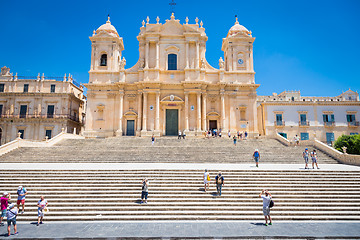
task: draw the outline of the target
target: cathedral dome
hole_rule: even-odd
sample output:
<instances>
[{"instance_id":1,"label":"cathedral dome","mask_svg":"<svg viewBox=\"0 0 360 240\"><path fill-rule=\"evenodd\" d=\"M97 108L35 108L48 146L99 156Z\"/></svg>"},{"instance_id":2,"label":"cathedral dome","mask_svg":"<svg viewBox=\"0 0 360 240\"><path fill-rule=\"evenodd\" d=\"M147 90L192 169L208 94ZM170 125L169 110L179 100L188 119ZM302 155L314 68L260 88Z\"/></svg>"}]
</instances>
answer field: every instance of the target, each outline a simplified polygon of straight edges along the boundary
<instances>
[{"instance_id":1,"label":"cathedral dome","mask_svg":"<svg viewBox=\"0 0 360 240\"><path fill-rule=\"evenodd\" d=\"M115 27L111 24L110 19L110 17L108 17L108 21L104 24L99 27L96 31L97 34L103 31L104 31L116 37L120 37L119 36Z\"/></svg>"},{"instance_id":2,"label":"cathedral dome","mask_svg":"<svg viewBox=\"0 0 360 240\"><path fill-rule=\"evenodd\" d=\"M251 32L246 28L242 25L240 25L236 17L236 20L235 25L231 27L228 33L228 36L232 36L235 35L240 32L245 33L247 35L251 35Z\"/></svg>"}]
</instances>

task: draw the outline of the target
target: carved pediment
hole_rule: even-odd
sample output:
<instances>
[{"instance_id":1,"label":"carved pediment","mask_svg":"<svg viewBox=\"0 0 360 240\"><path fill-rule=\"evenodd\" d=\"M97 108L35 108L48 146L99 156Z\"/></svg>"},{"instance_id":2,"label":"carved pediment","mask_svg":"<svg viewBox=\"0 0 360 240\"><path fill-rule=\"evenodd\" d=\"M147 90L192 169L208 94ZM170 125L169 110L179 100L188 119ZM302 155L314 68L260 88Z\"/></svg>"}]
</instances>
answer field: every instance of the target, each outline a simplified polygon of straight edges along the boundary
<instances>
[{"instance_id":1,"label":"carved pediment","mask_svg":"<svg viewBox=\"0 0 360 240\"><path fill-rule=\"evenodd\" d=\"M169 95L165 97L160 101L162 102L166 102L166 103L170 102L179 103L184 102L180 97L173 95Z\"/></svg>"},{"instance_id":2,"label":"carved pediment","mask_svg":"<svg viewBox=\"0 0 360 240\"><path fill-rule=\"evenodd\" d=\"M169 20L171 21L167 21L160 29L161 34L166 35L183 35L185 30L184 29L183 25L181 25L178 21L174 20Z\"/></svg>"}]
</instances>

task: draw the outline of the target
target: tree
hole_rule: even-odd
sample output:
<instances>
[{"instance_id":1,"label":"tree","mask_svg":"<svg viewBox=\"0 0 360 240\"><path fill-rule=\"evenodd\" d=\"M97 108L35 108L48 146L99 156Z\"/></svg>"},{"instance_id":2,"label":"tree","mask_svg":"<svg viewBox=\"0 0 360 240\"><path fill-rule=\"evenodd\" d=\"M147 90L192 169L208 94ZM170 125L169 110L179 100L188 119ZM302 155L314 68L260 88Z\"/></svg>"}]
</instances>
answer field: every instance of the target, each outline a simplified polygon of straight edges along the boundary
<instances>
[{"instance_id":1,"label":"tree","mask_svg":"<svg viewBox=\"0 0 360 240\"><path fill-rule=\"evenodd\" d=\"M335 141L334 148L342 152L343 152L342 146L347 148L346 152L349 154L355 154L360 155L360 135L342 135Z\"/></svg>"}]
</instances>

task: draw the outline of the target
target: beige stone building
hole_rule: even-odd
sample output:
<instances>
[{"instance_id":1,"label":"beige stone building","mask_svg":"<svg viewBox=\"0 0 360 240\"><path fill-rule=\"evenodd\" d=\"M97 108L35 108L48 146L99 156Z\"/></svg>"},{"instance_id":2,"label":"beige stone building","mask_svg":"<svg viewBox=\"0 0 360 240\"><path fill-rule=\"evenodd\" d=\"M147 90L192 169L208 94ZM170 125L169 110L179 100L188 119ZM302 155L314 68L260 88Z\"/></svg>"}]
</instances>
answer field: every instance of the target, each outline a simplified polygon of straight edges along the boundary
<instances>
[{"instance_id":1,"label":"beige stone building","mask_svg":"<svg viewBox=\"0 0 360 240\"><path fill-rule=\"evenodd\" d=\"M340 95L333 97L305 97L300 95L300 91L285 91L279 94L274 93L272 96L258 96L258 117L259 131L261 135L274 135L276 132L292 141L296 135L302 140L308 140L316 138L324 142L331 144L336 139L343 134L347 135L360 134L360 128L359 122L360 118L360 108L359 93L349 90Z\"/></svg>"},{"instance_id":2,"label":"beige stone building","mask_svg":"<svg viewBox=\"0 0 360 240\"><path fill-rule=\"evenodd\" d=\"M220 129L224 132L248 131L250 135L258 135L257 110L256 101L258 84L254 82L253 49L253 43L255 39L250 32L236 20L235 25L230 28L222 43L222 49L225 55L219 59L219 67L215 68L207 62L205 53L207 37L202 22L197 19L193 22L186 18L183 24L173 15L163 23L157 18L155 23L150 23L149 17L144 21L137 37L139 44L139 58L137 63L130 68L126 68L126 61L122 53L124 49L123 39L118 34L114 26L110 24L110 19L96 30L90 38L92 46L89 83L84 85L88 88L87 97L86 126L84 133L86 137L106 137L127 135L146 136L153 134L157 136L170 135L177 135L178 131L184 131L189 136L197 136L207 129Z\"/></svg>"},{"instance_id":3,"label":"beige stone building","mask_svg":"<svg viewBox=\"0 0 360 240\"><path fill-rule=\"evenodd\" d=\"M68 132L80 132L83 125L84 109L86 100L83 94L83 88L73 80L71 75L57 78L51 77L40 76L40 74L36 77L26 77L13 75L7 67L1 68L0 83L0 143L3 144L13 140L17 137L20 131L21 137L25 139L43 140L47 137L50 138L60 133L63 127Z\"/></svg>"}]
</instances>

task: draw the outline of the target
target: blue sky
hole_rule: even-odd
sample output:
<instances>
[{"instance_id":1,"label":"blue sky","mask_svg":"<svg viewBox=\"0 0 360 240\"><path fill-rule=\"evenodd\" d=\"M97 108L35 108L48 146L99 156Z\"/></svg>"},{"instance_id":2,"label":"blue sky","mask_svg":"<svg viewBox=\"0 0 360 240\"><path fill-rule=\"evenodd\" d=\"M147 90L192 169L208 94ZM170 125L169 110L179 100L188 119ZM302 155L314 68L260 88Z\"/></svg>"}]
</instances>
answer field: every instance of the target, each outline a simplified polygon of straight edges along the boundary
<instances>
[{"instance_id":1,"label":"blue sky","mask_svg":"<svg viewBox=\"0 0 360 240\"><path fill-rule=\"evenodd\" d=\"M300 90L303 96L336 96L349 88L360 92L359 64L360 48L360 0L324 1L307 1L198 1L178 0L175 10L175 16L183 23L188 15L191 24L197 17L202 20L208 37L206 57L211 66L218 67L218 59L224 55L221 49L222 39L234 23L234 16L238 15L240 24L251 30L256 38L254 45L255 82L261 84L257 94L268 95L285 90ZM112 23L124 40L125 48L123 54L127 60L127 69L135 64L138 58L138 42L136 38L142 21L148 16L153 24L158 15L161 23L170 17L169 0L159 1L67 1L2 1L0 19L0 66L9 66L13 72L23 76L35 76L40 72L48 76L62 76L66 73L72 73L77 82L88 83L88 72L90 64L91 45L88 36L108 19L106 14L110 14Z\"/></svg>"}]
</instances>

